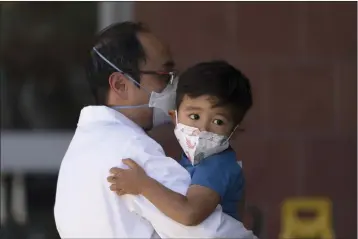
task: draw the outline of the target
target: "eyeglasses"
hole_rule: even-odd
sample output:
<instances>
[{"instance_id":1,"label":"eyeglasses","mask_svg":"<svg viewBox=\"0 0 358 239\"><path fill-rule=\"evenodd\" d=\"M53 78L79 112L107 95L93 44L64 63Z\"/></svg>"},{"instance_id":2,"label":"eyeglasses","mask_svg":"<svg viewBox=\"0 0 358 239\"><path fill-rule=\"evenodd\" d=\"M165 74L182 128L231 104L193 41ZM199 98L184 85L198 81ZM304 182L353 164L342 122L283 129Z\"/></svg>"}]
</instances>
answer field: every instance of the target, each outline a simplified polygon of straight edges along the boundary
<instances>
[{"instance_id":1,"label":"eyeglasses","mask_svg":"<svg viewBox=\"0 0 358 239\"><path fill-rule=\"evenodd\" d=\"M173 82L177 75L178 75L177 71L171 71L167 72L163 71L138 71L142 74L146 74L159 76L159 77L164 79L167 84L173 84Z\"/></svg>"}]
</instances>

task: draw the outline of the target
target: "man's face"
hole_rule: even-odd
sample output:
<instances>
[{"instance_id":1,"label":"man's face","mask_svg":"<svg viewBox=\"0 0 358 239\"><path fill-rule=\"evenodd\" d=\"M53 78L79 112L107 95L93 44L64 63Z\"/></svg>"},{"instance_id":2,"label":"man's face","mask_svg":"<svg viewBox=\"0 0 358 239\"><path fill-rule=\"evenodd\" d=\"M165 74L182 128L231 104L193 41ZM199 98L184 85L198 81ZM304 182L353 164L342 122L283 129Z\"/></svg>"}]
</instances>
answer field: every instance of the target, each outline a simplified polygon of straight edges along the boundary
<instances>
[{"instance_id":1,"label":"man's face","mask_svg":"<svg viewBox=\"0 0 358 239\"><path fill-rule=\"evenodd\" d=\"M141 72L169 72L173 70L174 64L169 48L162 43L152 33L138 33L138 38L144 49L146 56L146 61L139 66ZM129 86L128 93L128 97L131 102L131 105L135 105L148 104L151 91L160 93L167 86L169 79L168 75L164 75L141 73L140 76L140 88L133 84ZM145 129L150 129L153 125L153 108L139 108L137 109L133 109L132 115L137 119L139 124Z\"/></svg>"}]
</instances>

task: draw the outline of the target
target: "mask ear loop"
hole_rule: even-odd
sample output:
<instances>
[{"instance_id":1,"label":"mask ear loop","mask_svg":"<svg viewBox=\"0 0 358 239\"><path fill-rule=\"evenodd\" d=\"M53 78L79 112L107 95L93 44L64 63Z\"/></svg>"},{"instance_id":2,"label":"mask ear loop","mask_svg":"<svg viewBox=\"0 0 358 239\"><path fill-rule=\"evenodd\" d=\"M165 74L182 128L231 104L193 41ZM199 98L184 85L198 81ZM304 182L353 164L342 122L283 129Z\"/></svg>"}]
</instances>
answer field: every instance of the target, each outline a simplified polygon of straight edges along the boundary
<instances>
[{"instance_id":1,"label":"mask ear loop","mask_svg":"<svg viewBox=\"0 0 358 239\"><path fill-rule=\"evenodd\" d=\"M236 130L239 126L239 124L237 124L229 136L223 143L223 144L227 143L235 132Z\"/></svg>"},{"instance_id":2,"label":"mask ear loop","mask_svg":"<svg viewBox=\"0 0 358 239\"><path fill-rule=\"evenodd\" d=\"M124 75L131 81L136 85L142 89L147 93L150 94L147 90L143 87L129 75L124 72L117 67L100 53L94 46L93 48L94 52L103 60L113 68L119 72L120 73ZM144 105L130 106L116 106L110 107L117 110L120 109L128 109L137 108L148 107L148 104L142 104Z\"/></svg>"},{"instance_id":3,"label":"mask ear loop","mask_svg":"<svg viewBox=\"0 0 358 239\"><path fill-rule=\"evenodd\" d=\"M129 75L121 70L117 67L105 57L94 47L93 48L94 52L103 60L109 65L120 73L124 75L136 85L141 88L146 92L149 94L151 94L150 92L143 87Z\"/></svg>"},{"instance_id":4,"label":"mask ear loop","mask_svg":"<svg viewBox=\"0 0 358 239\"><path fill-rule=\"evenodd\" d=\"M143 105L128 106L113 106L110 108L118 110L123 109L134 109L139 108L148 107L148 104L141 104Z\"/></svg>"},{"instance_id":5,"label":"mask ear loop","mask_svg":"<svg viewBox=\"0 0 358 239\"><path fill-rule=\"evenodd\" d=\"M175 115L176 121L176 126L178 123L178 114L176 109L175 111Z\"/></svg>"}]
</instances>

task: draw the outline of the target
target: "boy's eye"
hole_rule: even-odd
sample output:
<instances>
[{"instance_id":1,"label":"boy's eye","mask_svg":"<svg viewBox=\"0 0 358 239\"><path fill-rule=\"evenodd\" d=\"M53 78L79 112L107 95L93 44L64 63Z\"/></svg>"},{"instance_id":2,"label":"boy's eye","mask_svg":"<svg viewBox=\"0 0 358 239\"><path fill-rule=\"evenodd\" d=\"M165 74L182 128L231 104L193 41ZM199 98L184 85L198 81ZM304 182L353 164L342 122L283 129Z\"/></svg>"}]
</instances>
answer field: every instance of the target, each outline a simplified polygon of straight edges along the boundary
<instances>
[{"instance_id":1,"label":"boy's eye","mask_svg":"<svg viewBox=\"0 0 358 239\"><path fill-rule=\"evenodd\" d=\"M188 116L193 120L198 120L200 118L198 114L192 114Z\"/></svg>"},{"instance_id":2,"label":"boy's eye","mask_svg":"<svg viewBox=\"0 0 358 239\"><path fill-rule=\"evenodd\" d=\"M222 125L225 123L223 121L219 119L215 119L213 122L215 123L213 124Z\"/></svg>"}]
</instances>

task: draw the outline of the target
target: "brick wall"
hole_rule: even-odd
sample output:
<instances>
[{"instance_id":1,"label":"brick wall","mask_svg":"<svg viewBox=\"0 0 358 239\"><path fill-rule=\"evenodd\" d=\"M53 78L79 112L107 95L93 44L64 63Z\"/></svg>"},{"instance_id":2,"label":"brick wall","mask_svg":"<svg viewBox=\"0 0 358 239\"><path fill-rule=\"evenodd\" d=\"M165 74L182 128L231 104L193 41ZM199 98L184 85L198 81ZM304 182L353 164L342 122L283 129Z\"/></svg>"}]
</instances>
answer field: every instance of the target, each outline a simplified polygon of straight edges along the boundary
<instances>
[{"instance_id":1,"label":"brick wall","mask_svg":"<svg viewBox=\"0 0 358 239\"><path fill-rule=\"evenodd\" d=\"M280 228L280 203L288 196L329 196L334 204L334 219L337 238L356 239L356 214L357 210L356 183L357 122L356 118L357 103L356 99L357 87L357 26L356 3L306 3L300 2L282 3L188 2L137 2L135 8L136 19L147 23L156 34L169 43L180 69L202 60L225 59L241 69L252 81L254 97L254 107L245 120L243 127L247 130L233 143L239 158L243 160L247 181L249 202L258 206L264 213L266 238L277 239ZM163 127L152 132L171 156L177 156L180 150L168 127Z\"/></svg>"}]
</instances>

